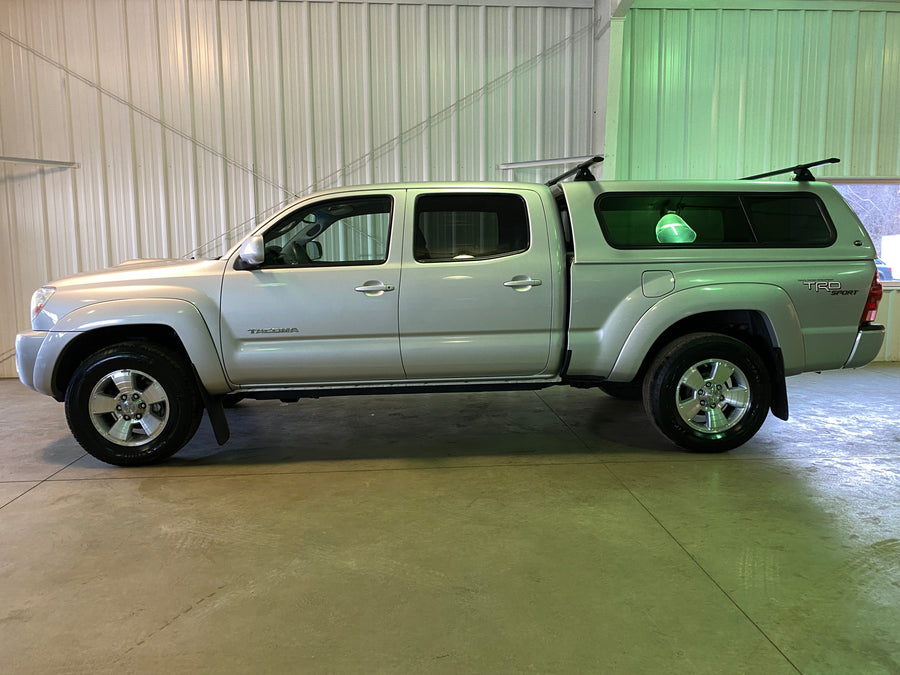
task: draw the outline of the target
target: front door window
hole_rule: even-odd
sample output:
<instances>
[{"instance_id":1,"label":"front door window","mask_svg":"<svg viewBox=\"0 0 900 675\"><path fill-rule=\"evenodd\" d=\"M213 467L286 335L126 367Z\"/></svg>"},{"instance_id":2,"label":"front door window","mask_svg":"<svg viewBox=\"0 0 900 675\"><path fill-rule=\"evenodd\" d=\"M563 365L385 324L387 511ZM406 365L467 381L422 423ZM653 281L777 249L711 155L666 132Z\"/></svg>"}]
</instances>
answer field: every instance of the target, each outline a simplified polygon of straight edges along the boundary
<instances>
[{"instance_id":1,"label":"front door window","mask_svg":"<svg viewBox=\"0 0 900 675\"><path fill-rule=\"evenodd\" d=\"M264 234L266 257L263 267L378 265L387 260L391 215L391 199L388 195L326 201L314 204L290 214Z\"/></svg>"}]
</instances>

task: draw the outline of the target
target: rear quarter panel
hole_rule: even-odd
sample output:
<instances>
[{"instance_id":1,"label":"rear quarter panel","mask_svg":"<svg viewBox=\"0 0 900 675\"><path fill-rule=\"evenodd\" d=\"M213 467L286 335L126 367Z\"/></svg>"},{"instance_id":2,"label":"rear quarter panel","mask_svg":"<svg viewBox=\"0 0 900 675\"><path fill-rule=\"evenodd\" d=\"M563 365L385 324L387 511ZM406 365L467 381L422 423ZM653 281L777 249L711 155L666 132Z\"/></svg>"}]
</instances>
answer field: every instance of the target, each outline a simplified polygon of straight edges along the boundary
<instances>
[{"instance_id":1,"label":"rear quarter panel","mask_svg":"<svg viewBox=\"0 0 900 675\"><path fill-rule=\"evenodd\" d=\"M856 216L832 187L821 183L794 183L782 184L736 181L708 183L571 183L564 186L572 224L575 256L571 270L570 345L572 356L568 374L625 379L635 374L649 347L664 329L689 316L718 309L743 309L761 312L769 323L775 344L783 349L786 374L842 367L852 350L866 298L874 273L874 246ZM778 191L807 190L816 193L825 205L836 230L836 241L827 247L753 248L690 248L617 249L607 244L594 211L594 202L603 191L679 191ZM668 287L648 289L645 280L649 278L671 280Z\"/></svg>"}]
</instances>

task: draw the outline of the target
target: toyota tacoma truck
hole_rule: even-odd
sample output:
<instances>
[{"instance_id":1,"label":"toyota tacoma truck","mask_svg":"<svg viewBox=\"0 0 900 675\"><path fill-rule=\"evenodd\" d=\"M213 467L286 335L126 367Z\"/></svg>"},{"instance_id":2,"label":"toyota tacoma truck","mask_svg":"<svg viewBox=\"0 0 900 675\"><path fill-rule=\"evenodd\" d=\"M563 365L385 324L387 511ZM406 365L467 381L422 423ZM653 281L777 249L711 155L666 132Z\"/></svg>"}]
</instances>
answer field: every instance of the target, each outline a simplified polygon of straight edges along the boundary
<instances>
[{"instance_id":1,"label":"toyota tacoma truck","mask_svg":"<svg viewBox=\"0 0 900 675\"><path fill-rule=\"evenodd\" d=\"M769 413L788 419L785 377L808 371L860 367L877 356L885 329L874 322L881 294L873 244L861 223L833 186L813 180L807 164L796 167L794 181L595 181L589 169L598 156L546 184L498 183L414 183L341 188L310 195L275 214L217 260L134 260L100 272L73 276L40 288L32 298L31 329L16 336L17 373L24 384L63 403L70 432L91 455L115 465L140 465L165 460L190 441L206 409L219 444L230 434L223 403L238 397L290 399L331 395L543 388L550 386L598 387L614 397L641 399L652 424L676 445L692 451L717 452L739 447L756 433Z\"/></svg>"}]
</instances>

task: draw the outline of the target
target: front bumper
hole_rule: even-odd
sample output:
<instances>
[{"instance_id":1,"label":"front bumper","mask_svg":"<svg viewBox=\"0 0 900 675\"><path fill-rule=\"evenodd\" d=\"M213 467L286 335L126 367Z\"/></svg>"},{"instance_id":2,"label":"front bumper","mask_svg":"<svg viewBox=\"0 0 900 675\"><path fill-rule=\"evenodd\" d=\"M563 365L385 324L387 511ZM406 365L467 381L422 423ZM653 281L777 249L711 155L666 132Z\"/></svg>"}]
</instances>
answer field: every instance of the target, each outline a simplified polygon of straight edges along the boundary
<instances>
[{"instance_id":1,"label":"front bumper","mask_svg":"<svg viewBox=\"0 0 900 675\"><path fill-rule=\"evenodd\" d=\"M885 326L877 324L867 324L860 327L852 350L850 356L843 367L846 368L856 368L864 366L873 360L879 353L885 337Z\"/></svg>"},{"instance_id":2,"label":"front bumper","mask_svg":"<svg viewBox=\"0 0 900 675\"><path fill-rule=\"evenodd\" d=\"M24 385L32 389L37 390L35 382L35 369L38 359L39 352L48 334L46 331L28 331L17 334L15 343L16 355L16 366L18 377Z\"/></svg>"}]
</instances>

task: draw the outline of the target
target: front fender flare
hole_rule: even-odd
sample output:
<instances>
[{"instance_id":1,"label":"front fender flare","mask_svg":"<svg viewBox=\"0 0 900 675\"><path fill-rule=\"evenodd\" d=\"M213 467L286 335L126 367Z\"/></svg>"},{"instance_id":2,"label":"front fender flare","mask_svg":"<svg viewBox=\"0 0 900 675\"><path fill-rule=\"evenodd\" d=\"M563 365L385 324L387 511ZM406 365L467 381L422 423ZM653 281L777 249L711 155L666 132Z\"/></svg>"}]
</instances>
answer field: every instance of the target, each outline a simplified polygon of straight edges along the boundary
<instances>
[{"instance_id":1,"label":"front fender flare","mask_svg":"<svg viewBox=\"0 0 900 675\"><path fill-rule=\"evenodd\" d=\"M42 393L52 396L55 371L63 352L77 338L91 331L110 328L124 328L137 325L157 325L169 327L179 338L204 387L212 394L224 393L231 389L226 377L215 343L206 321L197 307L188 301L170 298L136 298L104 301L83 306L60 318L45 338L37 356L34 373L34 388Z\"/></svg>"}]
</instances>

